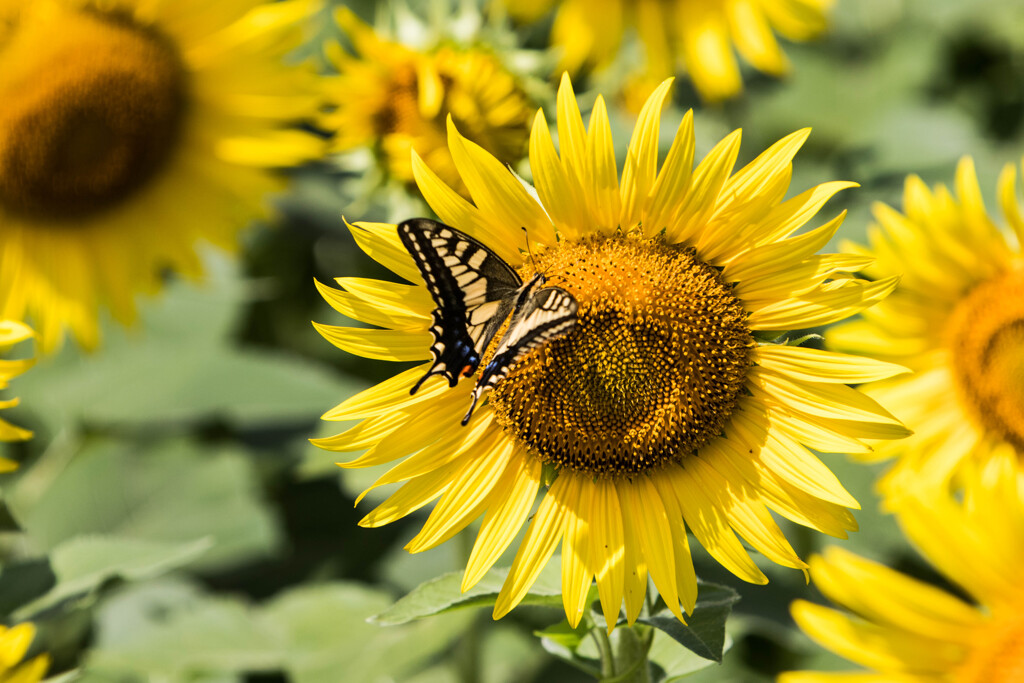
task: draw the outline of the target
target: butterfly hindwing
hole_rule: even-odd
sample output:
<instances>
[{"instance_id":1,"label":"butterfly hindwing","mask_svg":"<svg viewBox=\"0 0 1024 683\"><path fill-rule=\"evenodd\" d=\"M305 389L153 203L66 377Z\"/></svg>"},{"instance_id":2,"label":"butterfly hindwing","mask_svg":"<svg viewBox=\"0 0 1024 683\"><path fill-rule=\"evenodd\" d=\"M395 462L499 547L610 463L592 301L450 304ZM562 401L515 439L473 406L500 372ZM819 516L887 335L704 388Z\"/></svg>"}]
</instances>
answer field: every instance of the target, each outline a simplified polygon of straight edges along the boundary
<instances>
[{"instance_id":1,"label":"butterfly hindwing","mask_svg":"<svg viewBox=\"0 0 1024 683\"><path fill-rule=\"evenodd\" d=\"M465 234L438 222L427 219L410 219L398 225L398 235L420 271L436 306L430 331L434 339L431 349L433 365L412 389L413 394L430 375L441 375L447 378L450 386L455 386L460 377L470 375L477 369L482 355L505 319L514 308L517 293L523 282L511 267L484 245Z\"/></svg>"},{"instance_id":2,"label":"butterfly hindwing","mask_svg":"<svg viewBox=\"0 0 1024 683\"><path fill-rule=\"evenodd\" d=\"M494 355L483 371L472 393L472 403L462 422L463 426L467 424L480 397L506 377L512 365L529 351L551 340L567 334L576 324L578 304L569 293L558 287L541 288L545 279L538 275L526 285L518 297L511 321Z\"/></svg>"}]
</instances>

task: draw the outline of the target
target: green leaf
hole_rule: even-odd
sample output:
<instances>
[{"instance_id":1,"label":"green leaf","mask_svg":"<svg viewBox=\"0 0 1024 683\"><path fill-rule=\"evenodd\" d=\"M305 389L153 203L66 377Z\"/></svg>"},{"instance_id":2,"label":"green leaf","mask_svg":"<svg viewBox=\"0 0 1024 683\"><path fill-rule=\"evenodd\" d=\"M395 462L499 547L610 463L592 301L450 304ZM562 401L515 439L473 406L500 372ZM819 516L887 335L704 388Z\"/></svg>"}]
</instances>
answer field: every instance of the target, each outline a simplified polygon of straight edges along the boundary
<instances>
[{"instance_id":1,"label":"green leaf","mask_svg":"<svg viewBox=\"0 0 1024 683\"><path fill-rule=\"evenodd\" d=\"M542 667L546 662L546 658L536 646L536 641L516 627L499 624L491 624L484 632L484 640L481 658L481 663L483 670L482 683L505 683L509 681L526 681L533 680L533 673Z\"/></svg>"},{"instance_id":2,"label":"green leaf","mask_svg":"<svg viewBox=\"0 0 1024 683\"><path fill-rule=\"evenodd\" d=\"M701 582L699 586L698 598L694 612L687 617L687 624L681 623L667 608L655 614L639 618L637 622L649 625L663 632L677 642L701 657L721 663L726 639L725 630L726 621L734 604L739 600L738 594L729 587Z\"/></svg>"},{"instance_id":3,"label":"green leaf","mask_svg":"<svg viewBox=\"0 0 1024 683\"><path fill-rule=\"evenodd\" d=\"M313 422L322 412L366 386L362 380L349 380L314 363L281 352L239 348L229 337L246 302L245 292L254 286L239 279L236 266L222 258L210 260L208 281L201 286L175 281L159 296L144 303L139 324L128 331L110 323L104 326L104 344L96 353L86 353L69 343L56 358L47 358L18 381L23 404L55 431L75 423L120 427L152 426L164 431L202 421L221 420L245 429Z\"/></svg>"},{"instance_id":4,"label":"green leaf","mask_svg":"<svg viewBox=\"0 0 1024 683\"><path fill-rule=\"evenodd\" d=\"M17 532L21 530L20 524L18 522L11 512L5 500L0 499L0 532Z\"/></svg>"},{"instance_id":5,"label":"green leaf","mask_svg":"<svg viewBox=\"0 0 1024 683\"><path fill-rule=\"evenodd\" d=\"M548 627L545 629L534 632L534 635L540 638L545 638L553 642L574 652L577 650L583 640L588 635L589 629L587 623L583 622L575 628L570 625L567 620L563 621Z\"/></svg>"},{"instance_id":6,"label":"green leaf","mask_svg":"<svg viewBox=\"0 0 1024 683\"><path fill-rule=\"evenodd\" d=\"M141 451L134 443L123 441L98 441L86 447L48 484L37 499L23 501L16 488L10 499L31 541L44 551L83 534L99 534L177 544L203 539L211 546L196 562L195 567L206 569L222 568L271 553L280 543L280 530L267 508L262 505L252 462L238 449L212 449L187 441L160 442Z\"/></svg>"},{"instance_id":7,"label":"green leaf","mask_svg":"<svg viewBox=\"0 0 1024 683\"><path fill-rule=\"evenodd\" d=\"M312 422L324 411L366 386L363 382L346 381L317 365L284 355L222 347L181 347L161 339L120 350L106 349L88 362L42 366L18 386L25 405L39 412L41 418L52 425L80 422L108 426L153 425L163 428L217 418L240 427L265 427L300 422Z\"/></svg>"},{"instance_id":8,"label":"green leaf","mask_svg":"<svg viewBox=\"0 0 1024 683\"><path fill-rule=\"evenodd\" d=\"M262 616L284 631L283 668L293 683L335 683L343 670L345 680L368 681L391 679L413 670L420 664L451 644L463 632L471 617L468 613L453 614L392 629L367 622L368 618L385 607L390 600L387 595L355 584L332 583L297 588L267 605Z\"/></svg>"},{"instance_id":9,"label":"green leaf","mask_svg":"<svg viewBox=\"0 0 1024 683\"><path fill-rule=\"evenodd\" d=\"M9 563L0 572L0 615L9 615L18 608L43 595L53 588L56 583L56 577L47 558L34 559Z\"/></svg>"},{"instance_id":10,"label":"green leaf","mask_svg":"<svg viewBox=\"0 0 1024 683\"><path fill-rule=\"evenodd\" d=\"M573 629L566 619L541 631L535 631L534 635L540 638L543 649L550 654L594 678L600 678L601 665L600 656L593 644L587 637L596 628L605 628L601 626L595 627L592 621L584 619L578 627Z\"/></svg>"},{"instance_id":11,"label":"green leaf","mask_svg":"<svg viewBox=\"0 0 1024 683\"><path fill-rule=\"evenodd\" d=\"M47 593L20 610L21 614L30 614L69 598L89 593L111 579L118 577L129 580L137 580L154 577L190 562L210 547L210 539L201 539L184 543L159 542L120 537L94 535L73 538L57 546L49 557L57 583Z\"/></svg>"},{"instance_id":12,"label":"green leaf","mask_svg":"<svg viewBox=\"0 0 1024 683\"><path fill-rule=\"evenodd\" d=\"M719 665L713 660L700 656L690 649L680 646L679 642L661 630L655 630L653 640L647 656L651 664L655 667L659 674L657 679L662 683L669 683L680 680L697 671L710 667ZM724 650L728 650L732 643L731 639L727 635Z\"/></svg>"},{"instance_id":13,"label":"green leaf","mask_svg":"<svg viewBox=\"0 0 1024 683\"><path fill-rule=\"evenodd\" d=\"M425 622L387 629L368 623L366 618L386 606L390 600L386 594L350 582L300 586L262 605L253 605L242 599L211 596L192 584L167 578L152 582L126 586L104 603L98 613L96 643L86 662L85 670L93 675L114 677L129 674L176 683L222 680L248 673L283 673L291 683L335 683L340 680L375 682L400 679L449 646L466 627L468 615L450 615Z\"/></svg>"},{"instance_id":14,"label":"green leaf","mask_svg":"<svg viewBox=\"0 0 1024 683\"><path fill-rule=\"evenodd\" d=\"M91 673L113 676L131 673L144 676L144 680L191 681L199 674L205 675L244 672L266 672L279 670L284 657L280 630L273 624L259 618L259 612L239 598L217 598L200 593L196 588L180 582L159 582L127 588L104 604L97 617L97 643L86 659L85 670Z\"/></svg>"},{"instance_id":15,"label":"green leaf","mask_svg":"<svg viewBox=\"0 0 1024 683\"><path fill-rule=\"evenodd\" d=\"M579 654L578 647L586 641L577 642L577 648L571 648L558 640L546 637L541 638L541 646L547 653L596 679L600 678L600 671L601 665L599 659L595 657L589 657Z\"/></svg>"},{"instance_id":16,"label":"green leaf","mask_svg":"<svg viewBox=\"0 0 1024 683\"><path fill-rule=\"evenodd\" d=\"M422 584L396 602L391 607L372 617L373 622L383 625L396 625L455 609L493 605L508 572L508 568L493 569L472 588L464 593L460 590L463 572L452 572ZM562 606L560 570L557 562L549 562L540 573L537 580L520 604L558 607Z\"/></svg>"}]
</instances>

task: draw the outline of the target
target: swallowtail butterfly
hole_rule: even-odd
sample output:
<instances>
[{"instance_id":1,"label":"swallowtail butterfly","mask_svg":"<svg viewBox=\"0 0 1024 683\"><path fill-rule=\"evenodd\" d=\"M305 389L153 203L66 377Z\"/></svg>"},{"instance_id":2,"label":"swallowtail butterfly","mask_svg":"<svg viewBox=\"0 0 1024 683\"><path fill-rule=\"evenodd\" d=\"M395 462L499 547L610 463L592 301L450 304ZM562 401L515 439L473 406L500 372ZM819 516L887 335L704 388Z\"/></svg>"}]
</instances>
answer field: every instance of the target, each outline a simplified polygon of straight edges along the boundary
<instances>
[{"instance_id":1,"label":"swallowtail butterfly","mask_svg":"<svg viewBox=\"0 0 1024 683\"><path fill-rule=\"evenodd\" d=\"M483 355L510 314L511 320L490 361L483 370L472 393L472 403L461 424L467 424L480 397L506 377L512 365L528 351L569 332L576 323L577 303L569 293L559 287L544 287L545 277L539 273L524 283L513 268L480 242L453 228L431 219L409 219L397 225L399 237L415 262L436 305L430 330L434 340L431 349L433 363L429 370L410 390L413 395L427 378L437 374L446 377L451 387L475 372Z\"/></svg>"}]
</instances>

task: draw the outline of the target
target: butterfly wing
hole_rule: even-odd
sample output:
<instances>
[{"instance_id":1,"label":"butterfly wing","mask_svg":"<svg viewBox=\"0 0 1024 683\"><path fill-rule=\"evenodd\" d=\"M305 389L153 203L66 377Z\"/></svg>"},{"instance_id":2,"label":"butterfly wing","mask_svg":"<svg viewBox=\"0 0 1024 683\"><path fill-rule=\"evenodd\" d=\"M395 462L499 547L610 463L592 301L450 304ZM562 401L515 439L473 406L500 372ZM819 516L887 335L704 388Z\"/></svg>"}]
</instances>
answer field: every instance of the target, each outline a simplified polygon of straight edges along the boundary
<instances>
[{"instance_id":1,"label":"butterfly wing","mask_svg":"<svg viewBox=\"0 0 1024 683\"><path fill-rule=\"evenodd\" d=\"M512 319L492 359L484 369L472 393L472 403L462 422L463 426L467 424L480 397L506 377L514 363L529 351L547 342L567 334L576 325L578 304L572 296L563 289L556 287L541 288L543 277L538 275L529 283L522 294L518 297Z\"/></svg>"},{"instance_id":2,"label":"butterfly wing","mask_svg":"<svg viewBox=\"0 0 1024 683\"><path fill-rule=\"evenodd\" d=\"M460 378L472 374L478 366L482 355L505 319L513 310L522 282L515 270L480 242L451 227L432 220L419 218L404 221L398 225L399 237L416 264L436 305L430 330L434 340L431 346L433 365L411 390L414 394L427 378L434 375L447 377L450 386L455 386Z\"/></svg>"}]
</instances>

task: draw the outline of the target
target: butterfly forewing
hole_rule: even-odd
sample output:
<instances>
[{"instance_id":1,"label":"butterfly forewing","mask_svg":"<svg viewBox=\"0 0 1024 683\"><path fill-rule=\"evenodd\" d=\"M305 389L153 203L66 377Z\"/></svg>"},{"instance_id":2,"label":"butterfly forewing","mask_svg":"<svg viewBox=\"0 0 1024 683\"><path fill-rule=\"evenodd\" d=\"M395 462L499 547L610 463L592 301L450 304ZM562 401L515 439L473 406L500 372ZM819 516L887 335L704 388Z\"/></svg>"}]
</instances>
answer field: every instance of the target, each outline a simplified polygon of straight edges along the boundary
<instances>
[{"instance_id":1,"label":"butterfly forewing","mask_svg":"<svg viewBox=\"0 0 1024 683\"><path fill-rule=\"evenodd\" d=\"M431 349L434 364L412 389L413 394L429 376L443 375L453 387L460 377L472 374L478 366L481 356L514 306L522 281L513 269L484 245L466 235L443 224L427 219L410 219L398 225L399 237L417 265L436 305L430 330L434 340Z\"/></svg>"}]
</instances>

